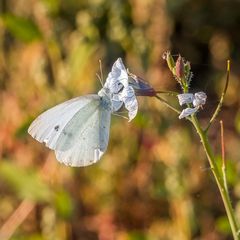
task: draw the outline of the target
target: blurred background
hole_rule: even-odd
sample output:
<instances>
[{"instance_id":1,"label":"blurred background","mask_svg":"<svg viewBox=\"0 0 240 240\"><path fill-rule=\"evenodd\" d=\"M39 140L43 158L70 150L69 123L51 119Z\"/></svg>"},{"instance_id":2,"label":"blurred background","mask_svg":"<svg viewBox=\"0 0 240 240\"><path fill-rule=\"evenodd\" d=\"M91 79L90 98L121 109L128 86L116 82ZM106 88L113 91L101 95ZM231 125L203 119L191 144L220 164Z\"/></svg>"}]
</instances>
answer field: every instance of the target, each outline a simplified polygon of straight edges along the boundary
<instances>
[{"instance_id":1,"label":"blurred background","mask_svg":"<svg viewBox=\"0 0 240 240\"><path fill-rule=\"evenodd\" d=\"M232 239L228 223L220 196L198 138L191 125L185 120L180 121L175 113L165 107L156 99L148 97L139 97L139 112L136 118L130 123L124 119L112 116L110 140L107 152L97 164L86 168L73 168L62 165L56 161L54 153L31 138L27 133L28 126L37 115L56 104L76 96L97 92L102 87L95 74L100 71L98 59L102 59L103 73L106 77L116 59L120 56L130 71L140 76L150 83L155 89L180 91L179 87L171 75L161 55L168 49L174 54L180 54L191 63L194 76L191 87L193 91L204 90L208 96L207 104L198 115L202 124L206 125L220 97L226 74L226 60L231 59L231 74L229 88L222 111L210 132L210 139L217 157L216 161L221 164L220 132L219 119L224 120L227 166L227 172L233 204L240 220L240 161L239 141L240 123L239 98L240 82L240 0L214 0L210 1L198 0L133 0L125 1L91 0L87 1L75 0L0 0L0 239L27 240L113 240L185 240L190 239L213 240ZM178 106L175 98L168 97L169 101Z\"/></svg>"}]
</instances>

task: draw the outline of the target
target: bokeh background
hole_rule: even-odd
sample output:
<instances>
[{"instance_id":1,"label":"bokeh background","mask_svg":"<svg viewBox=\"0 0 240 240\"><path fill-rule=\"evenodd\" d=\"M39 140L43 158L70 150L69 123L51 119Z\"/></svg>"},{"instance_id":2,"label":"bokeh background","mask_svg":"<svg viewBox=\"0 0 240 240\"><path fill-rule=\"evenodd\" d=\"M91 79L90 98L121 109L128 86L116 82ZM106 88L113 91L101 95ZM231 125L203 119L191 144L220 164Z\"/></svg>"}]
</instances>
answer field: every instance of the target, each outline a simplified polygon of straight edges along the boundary
<instances>
[{"instance_id":1,"label":"bokeh background","mask_svg":"<svg viewBox=\"0 0 240 240\"><path fill-rule=\"evenodd\" d=\"M232 200L238 219L240 215L240 154L239 147L240 117L239 107L240 75L240 0L214 0L210 1L198 0L134 0L124 1L92 0L88 1L74 0L0 0L0 238L18 240L112 240L184 240L191 239L212 240L232 239L220 196L198 138L192 127L187 121L178 119L176 114L151 97L139 97L139 115L131 122L113 115L108 150L99 163L86 168L71 168L62 165L55 160L54 153L32 139L27 133L27 129L32 120L43 111L67 99L80 95L97 92L101 86L95 74L100 71L98 59L102 59L103 71L105 78L117 57L122 57L127 67L134 73L142 77L156 89L180 91L179 87L171 75L161 55L168 49L177 56L179 53L191 62L194 75L191 91L204 90L208 96L207 104L198 115L203 125L207 123L221 94L226 74L226 60L231 58L231 74L229 88L222 111L210 132L210 138L216 154L216 161L221 164L220 132L219 119L224 120L227 164L227 172ZM178 107L176 99L168 96L168 100Z\"/></svg>"}]
</instances>

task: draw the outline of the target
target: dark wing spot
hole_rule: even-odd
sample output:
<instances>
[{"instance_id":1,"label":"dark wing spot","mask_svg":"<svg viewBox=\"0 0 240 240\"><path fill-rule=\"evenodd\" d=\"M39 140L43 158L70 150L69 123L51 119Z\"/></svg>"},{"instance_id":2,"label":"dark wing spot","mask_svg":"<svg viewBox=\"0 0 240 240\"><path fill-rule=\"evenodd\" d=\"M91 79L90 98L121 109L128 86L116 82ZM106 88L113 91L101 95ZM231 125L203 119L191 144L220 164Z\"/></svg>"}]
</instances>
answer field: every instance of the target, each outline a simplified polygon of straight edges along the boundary
<instances>
[{"instance_id":1,"label":"dark wing spot","mask_svg":"<svg viewBox=\"0 0 240 240\"><path fill-rule=\"evenodd\" d=\"M59 129L59 125L56 125L54 128L55 131L58 131Z\"/></svg>"},{"instance_id":2,"label":"dark wing spot","mask_svg":"<svg viewBox=\"0 0 240 240\"><path fill-rule=\"evenodd\" d=\"M63 131L63 133L65 136L72 137L73 134L70 132Z\"/></svg>"}]
</instances>

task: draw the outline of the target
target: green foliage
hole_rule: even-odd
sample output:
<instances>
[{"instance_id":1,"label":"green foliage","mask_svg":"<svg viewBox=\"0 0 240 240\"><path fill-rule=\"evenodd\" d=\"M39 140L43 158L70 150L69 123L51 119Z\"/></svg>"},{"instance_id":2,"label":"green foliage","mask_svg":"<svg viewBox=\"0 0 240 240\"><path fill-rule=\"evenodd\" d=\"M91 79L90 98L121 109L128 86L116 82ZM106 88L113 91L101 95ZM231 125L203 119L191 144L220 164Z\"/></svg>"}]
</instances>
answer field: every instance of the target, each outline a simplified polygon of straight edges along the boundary
<instances>
[{"instance_id":1,"label":"green foliage","mask_svg":"<svg viewBox=\"0 0 240 240\"><path fill-rule=\"evenodd\" d=\"M240 111L238 111L236 115L235 121L235 125L236 129L240 135Z\"/></svg>"},{"instance_id":2,"label":"green foliage","mask_svg":"<svg viewBox=\"0 0 240 240\"><path fill-rule=\"evenodd\" d=\"M15 134L16 138L23 139L27 137L27 131L30 124L34 119L35 118L29 118L27 121L23 122L21 126L16 130Z\"/></svg>"},{"instance_id":3,"label":"green foliage","mask_svg":"<svg viewBox=\"0 0 240 240\"><path fill-rule=\"evenodd\" d=\"M225 216L221 216L223 217L219 217L216 222L216 225L219 231L221 231L223 233L227 234L231 233L231 229L229 225L228 218Z\"/></svg>"},{"instance_id":4,"label":"green foliage","mask_svg":"<svg viewBox=\"0 0 240 240\"><path fill-rule=\"evenodd\" d=\"M140 232L134 231L136 232L132 232L128 234L128 236L127 240L146 240L149 239L145 236L146 235Z\"/></svg>"},{"instance_id":5,"label":"green foliage","mask_svg":"<svg viewBox=\"0 0 240 240\"><path fill-rule=\"evenodd\" d=\"M24 199L28 199L41 202L44 201L48 201L50 200L52 195L48 185L43 182L38 174L35 170L31 169L23 169L19 167L18 167L14 164L6 161L2 161L0 164L0 176L1 180L5 182L7 186L11 187L17 194L19 198Z\"/></svg>"},{"instance_id":6,"label":"green foliage","mask_svg":"<svg viewBox=\"0 0 240 240\"><path fill-rule=\"evenodd\" d=\"M226 174L227 180L230 186L234 186L237 183L238 179L238 175L237 171L236 166L234 163L234 161L230 159L226 159ZM222 172L222 157L220 156L219 155L216 159L216 161L219 171Z\"/></svg>"},{"instance_id":7,"label":"green foliage","mask_svg":"<svg viewBox=\"0 0 240 240\"><path fill-rule=\"evenodd\" d=\"M58 13L60 5L60 0L41 0L47 7L50 13L54 15L56 15Z\"/></svg>"},{"instance_id":8,"label":"green foliage","mask_svg":"<svg viewBox=\"0 0 240 240\"><path fill-rule=\"evenodd\" d=\"M4 24L6 27L11 33L17 39L27 43L33 41L42 39L42 35L39 29L35 23L30 19L28 19L14 15L13 15L9 13L1 16L2 19Z\"/></svg>"},{"instance_id":9,"label":"green foliage","mask_svg":"<svg viewBox=\"0 0 240 240\"><path fill-rule=\"evenodd\" d=\"M10 239L13 240L45 240L44 237L43 237L39 234L31 234L33 235L28 236L30 235L26 236L28 235L24 236L14 236Z\"/></svg>"},{"instance_id":10,"label":"green foliage","mask_svg":"<svg viewBox=\"0 0 240 240\"><path fill-rule=\"evenodd\" d=\"M57 212L59 215L61 217L65 219L69 219L71 216L73 212L73 202L69 194L69 193L62 189L55 192L54 200L54 204L56 208Z\"/></svg>"}]
</instances>

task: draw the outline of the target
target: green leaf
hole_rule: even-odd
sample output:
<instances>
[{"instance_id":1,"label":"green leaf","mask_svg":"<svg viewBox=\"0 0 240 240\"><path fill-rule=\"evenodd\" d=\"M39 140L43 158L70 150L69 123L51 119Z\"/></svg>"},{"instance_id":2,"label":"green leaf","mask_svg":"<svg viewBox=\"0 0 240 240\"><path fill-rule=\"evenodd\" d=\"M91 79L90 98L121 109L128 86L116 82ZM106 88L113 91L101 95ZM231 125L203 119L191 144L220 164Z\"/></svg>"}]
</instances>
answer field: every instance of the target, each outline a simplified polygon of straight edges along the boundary
<instances>
[{"instance_id":1,"label":"green leaf","mask_svg":"<svg viewBox=\"0 0 240 240\"><path fill-rule=\"evenodd\" d=\"M228 159L224 160L226 161L226 176L228 185L233 186L238 180L238 175L235 163L234 162L232 159ZM216 156L216 160L217 166L218 168L222 175L222 157L220 156Z\"/></svg>"},{"instance_id":2,"label":"green leaf","mask_svg":"<svg viewBox=\"0 0 240 240\"><path fill-rule=\"evenodd\" d=\"M17 16L10 14L5 14L1 16L1 17L5 26L11 33L15 38L24 42L33 42L31 41L42 39L42 35L38 27L37 26L32 20Z\"/></svg>"},{"instance_id":3,"label":"green leaf","mask_svg":"<svg viewBox=\"0 0 240 240\"><path fill-rule=\"evenodd\" d=\"M29 235L23 234L24 235L17 234L17 235L12 237L11 240L44 240L44 238L39 234L36 233L31 235L27 234Z\"/></svg>"},{"instance_id":4,"label":"green leaf","mask_svg":"<svg viewBox=\"0 0 240 240\"><path fill-rule=\"evenodd\" d=\"M15 132L15 137L19 139L22 139L28 136L27 131L30 125L35 118L33 117L32 117L28 119L24 122L23 123Z\"/></svg>"},{"instance_id":5,"label":"green leaf","mask_svg":"<svg viewBox=\"0 0 240 240\"><path fill-rule=\"evenodd\" d=\"M59 10L59 6L60 4L59 0L42 0L42 1L48 9L50 13L55 14L57 14Z\"/></svg>"},{"instance_id":6,"label":"green leaf","mask_svg":"<svg viewBox=\"0 0 240 240\"><path fill-rule=\"evenodd\" d=\"M231 234L231 230L228 219L226 216L223 216L218 218L216 223L217 229L223 233L229 234L230 232Z\"/></svg>"},{"instance_id":7,"label":"green leaf","mask_svg":"<svg viewBox=\"0 0 240 240\"><path fill-rule=\"evenodd\" d=\"M240 111L238 111L236 115L235 121L235 125L236 129L238 132L239 134L240 132Z\"/></svg>"},{"instance_id":8,"label":"green leaf","mask_svg":"<svg viewBox=\"0 0 240 240\"><path fill-rule=\"evenodd\" d=\"M1 180L5 180L7 185L14 191L15 191L18 196L23 199L29 199L35 201L49 201L51 197L51 193L49 188L48 187L41 179L37 172L31 169L23 169L9 162L3 161L2 161L0 165L0 178Z\"/></svg>"},{"instance_id":9,"label":"green leaf","mask_svg":"<svg viewBox=\"0 0 240 240\"><path fill-rule=\"evenodd\" d=\"M132 231L134 232L129 233L128 238L128 240L147 240L147 238L143 233L136 231Z\"/></svg>"},{"instance_id":10,"label":"green leaf","mask_svg":"<svg viewBox=\"0 0 240 240\"><path fill-rule=\"evenodd\" d=\"M66 191L62 190L58 191L57 190L55 197L55 206L57 211L60 216L64 218L70 218L73 212L73 204L72 200L70 196Z\"/></svg>"}]
</instances>

